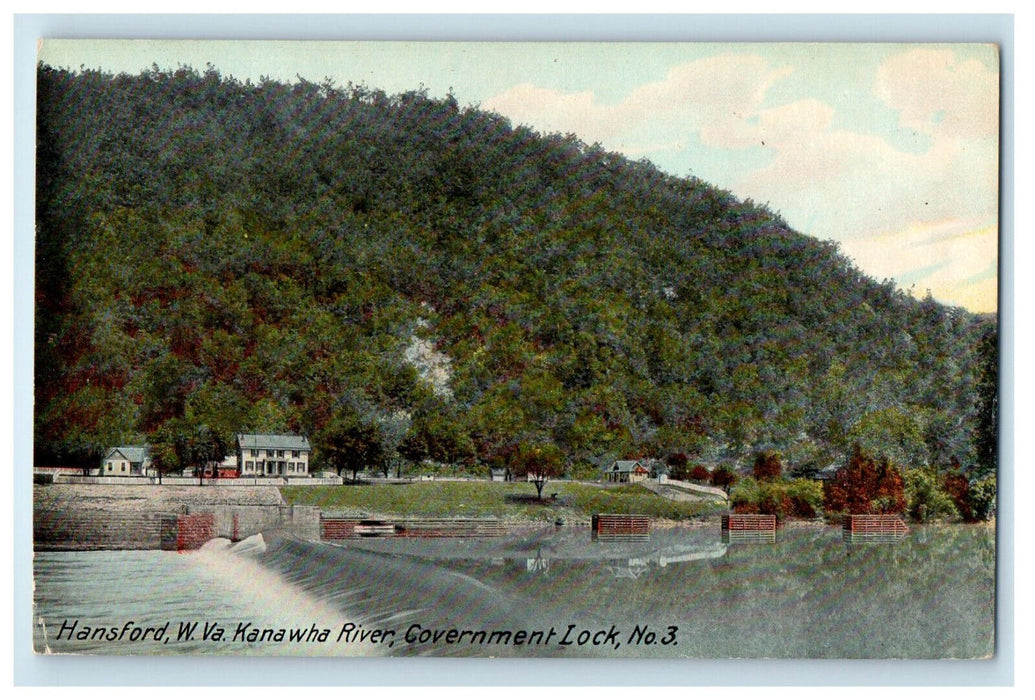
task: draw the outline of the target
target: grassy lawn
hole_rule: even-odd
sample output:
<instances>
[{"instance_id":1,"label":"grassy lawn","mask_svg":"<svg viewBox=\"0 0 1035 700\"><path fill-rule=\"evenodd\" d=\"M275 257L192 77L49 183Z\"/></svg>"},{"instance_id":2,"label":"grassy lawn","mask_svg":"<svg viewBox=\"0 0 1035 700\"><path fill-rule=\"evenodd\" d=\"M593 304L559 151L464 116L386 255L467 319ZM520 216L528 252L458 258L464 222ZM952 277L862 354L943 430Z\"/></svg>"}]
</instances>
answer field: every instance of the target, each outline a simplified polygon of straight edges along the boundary
<instances>
[{"instance_id":1,"label":"grassy lawn","mask_svg":"<svg viewBox=\"0 0 1035 700\"><path fill-rule=\"evenodd\" d=\"M677 502L656 495L638 485L626 485L608 488L581 483L549 482L544 489L544 501L540 504L527 499L535 497L534 486L526 483L477 481L465 482L428 481L399 484L376 484L282 487L281 491L287 504L320 506L321 510L373 516L382 515L432 517L494 517L515 521L552 521L559 517L569 521L588 521L594 513L633 513L674 520L683 520L724 509L705 502ZM549 495L557 493L557 502L550 502Z\"/></svg>"}]
</instances>

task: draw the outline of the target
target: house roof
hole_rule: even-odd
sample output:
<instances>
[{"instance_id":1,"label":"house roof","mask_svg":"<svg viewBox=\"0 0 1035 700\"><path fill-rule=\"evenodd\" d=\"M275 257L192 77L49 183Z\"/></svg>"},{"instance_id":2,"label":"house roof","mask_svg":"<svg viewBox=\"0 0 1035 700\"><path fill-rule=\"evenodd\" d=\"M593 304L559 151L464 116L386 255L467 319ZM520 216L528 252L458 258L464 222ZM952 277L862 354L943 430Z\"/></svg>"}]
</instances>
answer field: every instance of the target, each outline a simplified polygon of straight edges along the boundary
<instances>
[{"instance_id":1,"label":"house roof","mask_svg":"<svg viewBox=\"0 0 1035 700\"><path fill-rule=\"evenodd\" d=\"M831 480L835 478L837 472L841 469L841 465L834 463L820 470L816 473L815 478L822 480Z\"/></svg>"},{"instance_id":2,"label":"house roof","mask_svg":"<svg viewBox=\"0 0 1035 700\"><path fill-rule=\"evenodd\" d=\"M106 454L104 460L109 460L114 454L119 454L127 461L133 463L141 463L147 461L150 457L149 448L146 444L142 446L122 446L110 448Z\"/></svg>"},{"instance_id":3,"label":"house roof","mask_svg":"<svg viewBox=\"0 0 1035 700\"><path fill-rule=\"evenodd\" d=\"M646 469L639 460L617 460L607 470L608 472L627 473L635 472L638 468Z\"/></svg>"},{"instance_id":4,"label":"house roof","mask_svg":"<svg viewBox=\"0 0 1035 700\"><path fill-rule=\"evenodd\" d=\"M277 434L237 434L237 441L240 449L282 449L311 451L310 443L305 436Z\"/></svg>"}]
</instances>

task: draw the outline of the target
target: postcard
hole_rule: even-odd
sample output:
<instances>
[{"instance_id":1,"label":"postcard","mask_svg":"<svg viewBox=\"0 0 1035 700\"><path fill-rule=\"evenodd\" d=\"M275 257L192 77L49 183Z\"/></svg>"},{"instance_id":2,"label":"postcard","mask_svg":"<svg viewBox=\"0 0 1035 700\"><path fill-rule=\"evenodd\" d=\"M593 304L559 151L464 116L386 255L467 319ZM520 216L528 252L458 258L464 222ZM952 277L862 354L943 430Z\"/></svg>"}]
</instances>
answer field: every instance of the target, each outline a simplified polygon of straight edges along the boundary
<instances>
[{"instance_id":1,"label":"postcard","mask_svg":"<svg viewBox=\"0 0 1035 700\"><path fill-rule=\"evenodd\" d=\"M996 536L999 354L999 47L987 44L329 42L42 40L37 61L33 503L33 649L37 654L254 656L779 659L991 659L996 651Z\"/></svg>"}]
</instances>

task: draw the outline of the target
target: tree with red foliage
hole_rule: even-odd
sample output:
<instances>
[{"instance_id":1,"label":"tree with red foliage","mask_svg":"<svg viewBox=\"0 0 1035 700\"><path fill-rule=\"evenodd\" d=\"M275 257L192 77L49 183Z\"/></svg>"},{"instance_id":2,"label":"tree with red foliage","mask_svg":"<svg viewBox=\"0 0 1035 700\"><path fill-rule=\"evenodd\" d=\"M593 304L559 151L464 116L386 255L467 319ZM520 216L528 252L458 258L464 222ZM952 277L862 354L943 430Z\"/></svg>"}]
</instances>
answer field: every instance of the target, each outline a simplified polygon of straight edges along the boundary
<instances>
[{"instance_id":1,"label":"tree with red foliage","mask_svg":"<svg viewBox=\"0 0 1035 700\"><path fill-rule=\"evenodd\" d=\"M771 451L765 451L757 454L753 467L753 476L760 481L771 481L780 479L782 472L782 465L779 453Z\"/></svg>"},{"instance_id":2,"label":"tree with red foliage","mask_svg":"<svg viewBox=\"0 0 1035 700\"><path fill-rule=\"evenodd\" d=\"M736 482L737 478L736 474L728 467L724 465L717 468L711 473L711 482L713 486L725 489L728 493L731 486Z\"/></svg>"},{"instance_id":3,"label":"tree with red foliage","mask_svg":"<svg viewBox=\"0 0 1035 700\"><path fill-rule=\"evenodd\" d=\"M824 495L824 508L828 513L873 514L903 513L906 508L903 479L897 467L885 458L877 461L856 445L847 465L837 472L834 479L827 484Z\"/></svg>"},{"instance_id":4,"label":"tree with red foliage","mask_svg":"<svg viewBox=\"0 0 1035 700\"><path fill-rule=\"evenodd\" d=\"M962 519L966 522L975 522L979 519L976 518L971 504L970 483L957 459L953 457L950 464L950 470L943 477L943 489L953 500Z\"/></svg>"},{"instance_id":5,"label":"tree with red foliage","mask_svg":"<svg viewBox=\"0 0 1035 700\"><path fill-rule=\"evenodd\" d=\"M690 470L689 476L691 480L702 482L708 482L711 478L711 473L707 468L700 464L695 464Z\"/></svg>"}]
</instances>

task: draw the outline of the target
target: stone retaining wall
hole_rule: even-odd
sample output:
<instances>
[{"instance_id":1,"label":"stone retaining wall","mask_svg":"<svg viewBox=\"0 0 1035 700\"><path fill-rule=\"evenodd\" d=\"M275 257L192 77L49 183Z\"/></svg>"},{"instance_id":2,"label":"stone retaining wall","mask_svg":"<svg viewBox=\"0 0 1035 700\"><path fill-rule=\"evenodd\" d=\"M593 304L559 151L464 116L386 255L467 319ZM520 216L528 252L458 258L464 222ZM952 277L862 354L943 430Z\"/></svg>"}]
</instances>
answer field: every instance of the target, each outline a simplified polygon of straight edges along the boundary
<instances>
[{"instance_id":1,"label":"stone retaining wall","mask_svg":"<svg viewBox=\"0 0 1035 700\"><path fill-rule=\"evenodd\" d=\"M263 531L280 530L313 540L319 537L319 509L309 506L285 506L277 489L222 489L206 487L184 487L140 488L123 483L117 486L83 485L37 485L34 490L34 548L41 550L143 549L193 549L196 539L204 537L204 541L217 537L242 539ZM201 516L208 519L209 529L187 536L186 545L170 544L170 538L179 537L177 525L163 524L185 516Z\"/></svg>"},{"instance_id":2,"label":"stone retaining wall","mask_svg":"<svg viewBox=\"0 0 1035 700\"><path fill-rule=\"evenodd\" d=\"M159 549L161 544L163 519L177 516L163 513L108 513L86 512L67 509L39 514L34 518L34 542L37 549L91 550L96 549Z\"/></svg>"}]
</instances>

